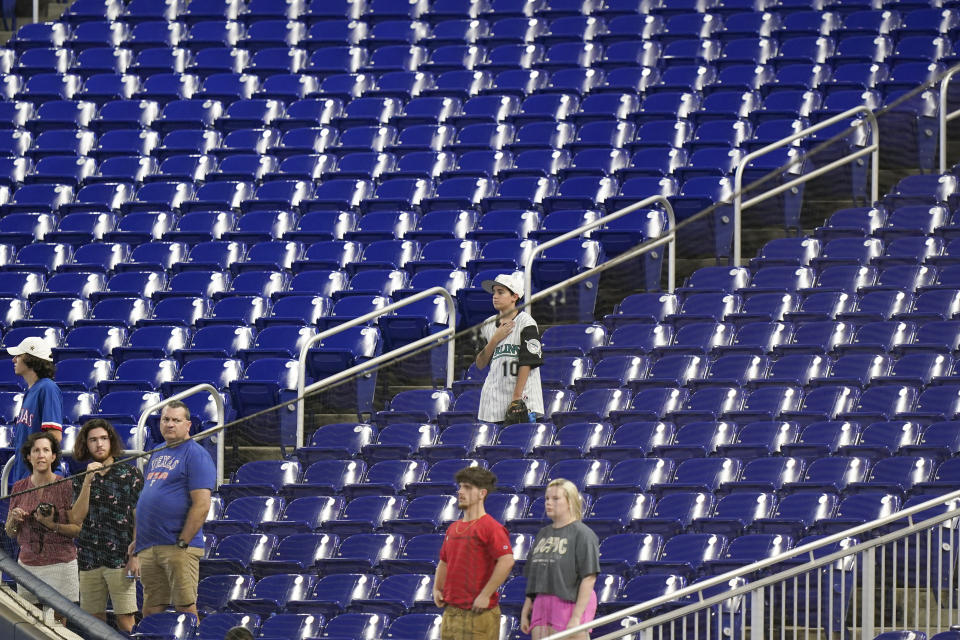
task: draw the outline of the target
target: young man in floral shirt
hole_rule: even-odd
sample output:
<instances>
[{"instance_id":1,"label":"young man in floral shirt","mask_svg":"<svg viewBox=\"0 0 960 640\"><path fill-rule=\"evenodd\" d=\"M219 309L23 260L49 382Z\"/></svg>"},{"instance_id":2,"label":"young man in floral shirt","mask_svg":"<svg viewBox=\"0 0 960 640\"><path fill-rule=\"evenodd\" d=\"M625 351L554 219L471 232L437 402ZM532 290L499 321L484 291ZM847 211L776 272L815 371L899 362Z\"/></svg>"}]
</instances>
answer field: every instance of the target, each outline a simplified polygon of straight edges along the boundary
<instances>
[{"instance_id":1,"label":"young man in floral shirt","mask_svg":"<svg viewBox=\"0 0 960 640\"><path fill-rule=\"evenodd\" d=\"M123 454L120 439L110 423L101 419L91 419L82 426L74 447L74 459L81 462L91 461L87 467L88 473L73 478L75 500L71 513L71 523L82 525L77 542L81 608L105 621L108 594L112 605L118 628L129 633L133 628L137 606L135 577L138 572L137 557L128 557L128 548L133 538L136 506L143 484L143 474L134 466L114 461Z\"/></svg>"}]
</instances>

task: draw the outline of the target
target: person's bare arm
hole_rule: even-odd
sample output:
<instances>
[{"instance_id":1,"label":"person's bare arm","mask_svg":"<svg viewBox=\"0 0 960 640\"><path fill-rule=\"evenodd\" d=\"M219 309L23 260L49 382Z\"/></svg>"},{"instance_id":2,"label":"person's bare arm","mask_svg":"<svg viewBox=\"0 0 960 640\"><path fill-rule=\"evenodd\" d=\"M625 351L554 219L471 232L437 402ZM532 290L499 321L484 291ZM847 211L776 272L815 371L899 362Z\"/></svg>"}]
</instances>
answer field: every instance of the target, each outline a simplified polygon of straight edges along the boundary
<instances>
[{"instance_id":1,"label":"person's bare arm","mask_svg":"<svg viewBox=\"0 0 960 640\"><path fill-rule=\"evenodd\" d=\"M60 429L50 428L43 431L50 433L58 443L58 444L62 444L63 434Z\"/></svg>"},{"instance_id":2,"label":"person's bare arm","mask_svg":"<svg viewBox=\"0 0 960 640\"><path fill-rule=\"evenodd\" d=\"M140 575L139 558L133 553L136 545L136 512L134 508L132 513L133 525L133 537L129 546L128 547L128 558L126 566L129 574L139 577Z\"/></svg>"},{"instance_id":3,"label":"person's bare arm","mask_svg":"<svg viewBox=\"0 0 960 640\"><path fill-rule=\"evenodd\" d=\"M89 511L90 484L85 478L80 491L70 511L69 518L70 523L82 526L84 520ZM94 474L89 474L87 478L91 477Z\"/></svg>"},{"instance_id":4,"label":"person's bare arm","mask_svg":"<svg viewBox=\"0 0 960 640\"><path fill-rule=\"evenodd\" d=\"M530 596L526 596L523 604L520 617L520 628L522 633L529 634L531 629L530 626L530 619L532 611L533 600Z\"/></svg>"},{"instance_id":5,"label":"person's bare arm","mask_svg":"<svg viewBox=\"0 0 960 640\"><path fill-rule=\"evenodd\" d=\"M498 558L490 577L473 603L473 610L477 612L488 609L490 598L508 578L515 562L512 554L505 554Z\"/></svg>"},{"instance_id":6,"label":"person's bare arm","mask_svg":"<svg viewBox=\"0 0 960 640\"><path fill-rule=\"evenodd\" d=\"M5 525L5 531L10 538L16 538L27 515L26 511L20 507L17 506L10 509Z\"/></svg>"},{"instance_id":7,"label":"person's bare arm","mask_svg":"<svg viewBox=\"0 0 960 640\"><path fill-rule=\"evenodd\" d=\"M208 514L211 500L211 491L208 489L198 489L190 491L191 503L184 525L178 538L189 543L200 530Z\"/></svg>"},{"instance_id":8,"label":"person's bare arm","mask_svg":"<svg viewBox=\"0 0 960 640\"><path fill-rule=\"evenodd\" d=\"M440 608L444 607L445 603L443 599L443 588L445 584L447 567L446 563L441 560L438 562L435 574L433 586L433 597L435 605Z\"/></svg>"},{"instance_id":9,"label":"person's bare arm","mask_svg":"<svg viewBox=\"0 0 960 640\"><path fill-rule=\"evenodd\" d=\"M88 473L84 477L80 492L75 500L70 512L70 523L81 526L85 518L89 511L89 501L92 482L96 474L95 471L104 467L101 463L94 461L89 464L87 468Z\"/></svg>"},{"instance_id":10,"label":"person's bare arm","mask_svg":"<svg viewBox=\"0 0 960 640\"><path fill-rule=\"evenodd\" d=\"M528 365L520 365L518 369L515 386L513 391L512 400L517 400L522 398L526 383L531 371L531 367Z\"/></svg>"},{"instance_id":11,"label":"person's bare arm","mask_svg":"<svg viewBox=\"0 0 960 640\"><path fill-rule=\"evenodd\" d=\"M492 341L487 343L485 346L478 354L475 361L476 367L481 370L485 369L488 365L496 346Z\"/></svg>"},{"instance_id":12,"label":"person's bare arm","mask_svg":"<svg viewBox=\"0 0 960 640\"><path fill-rule=\"evenodd\" d=\"M35 513L34 519L51 531L69 537L73 538L78 536L82 526L78 524L72 524L68 522L59 522L55 520L52 514L45 517Z\"/></svg>"},{"instance_id":13,"label":"person's bare arm","mask_svg":"<svg viewBox=\"0 0 960 640\"><path fill-rule=\"evenodd\" d=\"M596 579L596 573L583 578L580 583L576 600L573 610L571 612L571 617L568 624L568 628L579 625L583 614L590 601Z\"/></svg>"}]
</instances>

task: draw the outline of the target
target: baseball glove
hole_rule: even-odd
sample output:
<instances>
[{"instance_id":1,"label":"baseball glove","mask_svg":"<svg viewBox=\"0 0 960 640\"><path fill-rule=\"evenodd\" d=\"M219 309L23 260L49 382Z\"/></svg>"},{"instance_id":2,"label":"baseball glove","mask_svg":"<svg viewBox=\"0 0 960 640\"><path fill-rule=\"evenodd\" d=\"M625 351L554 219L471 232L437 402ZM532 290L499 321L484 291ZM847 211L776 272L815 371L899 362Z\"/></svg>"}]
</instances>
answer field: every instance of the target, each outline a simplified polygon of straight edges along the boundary
<instances>
[{"instance_id":1,"label":"baseball glove","mask_svg":"<svg viewBox=\"0 0 960 640\"><path fill-rule=\"evenodd\" d=\"M511 402L506 411L504 419L504 424L508 425L513 424L529 422L529 412L527 407L523 400L518 399Z\"/></svg>"}]
</instances>

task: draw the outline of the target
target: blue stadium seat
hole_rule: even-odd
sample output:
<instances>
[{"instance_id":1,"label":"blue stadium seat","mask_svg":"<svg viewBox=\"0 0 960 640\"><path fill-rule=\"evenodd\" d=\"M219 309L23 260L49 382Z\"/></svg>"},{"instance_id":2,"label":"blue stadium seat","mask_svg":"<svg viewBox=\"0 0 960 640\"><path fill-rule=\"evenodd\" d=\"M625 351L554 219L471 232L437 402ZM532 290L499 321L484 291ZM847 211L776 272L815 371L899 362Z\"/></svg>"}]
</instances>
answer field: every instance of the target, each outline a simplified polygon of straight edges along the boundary
<instances>
[{"instance_id":1,"label":"blue stadium seat","mask_svg":"<svg viewBox=\"0 0 960 640\"><path fill-rule=\"evenodd\" d=\"M739 480L724 483L719 490L723 493L733 493L745 491L777 492L787 483L800 480L806 469L805 463L800 459L789 457L778 457L772 456L758 458L751 460L744 465Z\"/></svg>"},{"instance_id":2,"label":"blue stadium seat","mask_svg":"<svg viewBox=\"0 0 960 640\"><path fill-rule=\"evenodd\" d=\"M101 396L113 391L134 390L153 391L159 389L164 382L169 382L177 377L177 364L173 359L151 358L136 358L124 360L118 364L112 380L103 380L98 383L97 389Z\"/></svg>"},{"instance_id":3,"label":"blue stadium seat","mask_svg":"<svg viewBox=\"0 0 960 640\"><path fill-rule=\"evenodd\" d=\"M236 613L207 612L207 614L197 627L196 637L203 640L211 640L224 636L229 629L239 626L244 628L253 633L258 633L260 625L260 617ZM213 583L208 582L205 586L213 587Z\"/></svg>"},{"instance_id":4,"label":"blue stadium seat","mask_svg":"<svg viewBox=\"0 0 960 640\"><path fill-rule=\"evenodd\" d=\"M196 630L198 621L192 614L183 614L176 612L163 612L148 616L136 624L135 631L145 637L168 637L177 638L192 637Z\"/></svg>"},{"instance_id":5,"label":"blue stadium seat","mask_svg":"<svg viewBox=\"0 0 960 640\"><path fill-rule=\"evenodd\" d=\"M339 541L338 536L316 533L291 534L281 540L273 550L268 559L256 560L250 562L255 574L261 576L282 574L297 571L311 571L318 560L330 558Z\"/></svg>"},{"instance_id":6,"label":"blue stadium seat","mask_svg":"<svg viewBox=\"0 0 960 640\"><path fill-rule=\"evenodd\" d=\"M635 421L654 421L663 419L674 411L682 407L688 396L688 392L684 389L679 389L655 385L655 388L650 388L639 390L632 399L629 409L622 411L611 412L611 420L618 426L626 422ZM684 369L682 375L686 375L689 367L689 362L676 363ZM668 382L664 381L659 384L665 384ZM693 359L697 356L688 356ZM635 381L632 385L636 385Z\"/></svg>"},{"instance_id":7,"label":"blue stadium seat","mask_svg":"<svg viewBox=\"0 0 960 640\"><path fill-rule=\"evenodd\" d=\"M790 484L786 487L788 491L809 490L817 490L840 493L851 483L862 482L867 478L871 464L867 458L847 456L830 456L832 457L815 460L810 464L802 481Z\"/></svg>"},{"instance_id":8,"label":"blue stadium seat","mask_svg":"<svg viewBox=\"0 0 960 640\"><path fill-rule=\"evenodd\" d=\"M614 329L622 325L632 323L659 323L678 311L680 304L675 294L651 293L644 294L631 294L624 298L615 308L614 312L604 317L604 324Z\"/></svg>"},{"instance_id":9,"label":"blue stadium seat","mask_svg":"<svg viewBox=\"0 0 960 640\"><path fill-rule=\"evenodd\" d=\"M361 533L347 537L343 540L334 557L318 561L318 569L326 573L361 572L370 572L379 566L382 561L395 558L399 553L404 541L403 536L391 534L371 533Z\"/></svg>"},{"instance_id":10,"label":"blue stadium seat","mask_svg":"<svg viewBox=\"0 0 960 640\"><path fill-rule=\"evenodd\" d=\"M443 540L444 534L428 533L414 536L405 543L403 549L396 558L384 560L383 565L383 571L388 575L405 575L423 573L431 574L435 572L437 559ZM434 498L438 496L423 496L422 498Z\"/></svg>"},{"instance_id":11,"label":"blue stadium seat","mask_svg":"<svg viewBox=\"0 0 960 640\"><path fill-rule=\"evenodd\" d=\"M209 579L208 576L222 576L236 574L248 574L252 560L266 558L278 542L275 536L256 533L239 533L226 536L220 540L208 556L201 561L201 579ZM252 585L252 578L249 583L229 585L234 581L235 575L230 579L222 578L227 583L224 595L246 597Z\"/></svg>"},{"instance_id":12,"label":"blue stadium seat","mask_svg":"<svg viewBox=\"0 0 960 640\"><path fill-rule=\"evenodd\" d=\"M775 494L758 492L738 492L723 497L719 500L710 516L699 518L693 522L692 529L697 532L714 533L722 534L732 539L742 536L756 519L768 517L772 514L776 504Z\"/></svg>"},{"instance_id":13,"label":"blue stadium seat","mask_svg":"<svg viewBox=\"0 0 960 640\"><path fill-rule=\"evenodd\" d=\"M584 517L584 522L604 537L611 536L632 530L634 521L640 518L649 516L655 501L649 495L637 493L612 493L599 497L591 506L590 510Z\"/></svg>"},{"instance_id":14,"label":"blue stadium seat","mask_svg":"<svg viewBox=\"0 0 960 640\"><path fill-rule=\"evenodd\" d=\"M523 458L531 454L536 447L548 445L553 442L555 432L551 425L538 423L522 423L520 424L508 425L501 430L493 443L477 446L476 451L477 455L491 464L501 460Z\"/></svg>"},{"instance_id":15,"label":"blue stadium seat","mask_svg":"<svg viewBox=\"0 0 960 640\"><path fill-rule=\"evenodd\" d=\"M260 522L275 519L282 511L285 505L283 500L272 496L238 492L232 495L236 497L227 506L220 518L215 520L208 520L205 526L209 528L209 532L221 538L232 534L251 533L256 530Z\"/></svg>"},{"instance_id":16,"label":"blue stadium seat","mask_svg":"<svg viewBox=\"0 0 960 640\"><path fill-rule=\"evenodd\" d=\"M779 453L782 445L795 443L800 432L796 425L788 422L768 421L764 422L751 422L745 425L739 430L733 443L719 446L716 451L721 455L735 457L741 460L748 460L755 457L761 458L774 453Z\"/></svg>"},{"instance_id":17,"label":"blue stadium seat","mask_svg":"<svg viewBox=\"0 0 960 640\"><path fill-rule=\"evenodd\" d=\"M431 600L432 575L409 573L388 576L365 596L354 598L355 602L369 612L379 613L391 616L398 616L410 611L420 611L426 602Z\"/></svg>"},{"instance_id":18,"label":"blue stadium seat","mask_svg":"<svg viewBox=\"0 0 960 640\"><path fill-rule=\"evenodd\" d=\"M721 574L741 566L777 556L784 553L794 546L794 540L789 536L781 534L748 534L732 540L727 550L721 557L707 561L705 572L709 574Z\"/></svg>"},{"instance_id":19,"label":"blue stadium seat","mask_svg":"<svg viewBox=\"0 0 960 640\"><path fill-rule=\"evenodd\" d=\"M614 607L633 606L657 598L669 595L686 586L686 581L681 575L666 573L664 574L651 574L635 576L625 584L614 603L607 604L603 610L605 613Z\"/></svg>"},{"instance_id":20,"label":"blue stadium seat","mask_svg":"<svg viewBox=\"0 0 960 640\"><path fill-rule=\"evenodd\" d=\"M380 583L377 577L369 574L335 574L322 577L317 581L311 594L305 600L291 600L287 602L286 611L296 613L319 613L328 618L344 613L354 600L361 602L372 594Z\"/></svg>"},{"instance_id":21,"label":"blue stadium seat","mask_svg":"<svg viewBox=\"0 0 960 640\"><path fill-rule=\"evenodd\" d=\"M714 534L708 534L687 533L677 535L669 539L664 545L661 556L656 560L639 563L640 570L656 573L678 573L689 578L697 575L707 562L722 558L728 546L728 541L725 536Z\"/></svg>"},{"instance_id":22,"label":"blue stadium seat","mask_svg":"<svg viewBox=\"0 0 960 640\"><path fill-rule=\"evenodd\" d=\"M281 612L287 601L301 599L312 589L316 580L313 576L300 574L281 574L265 577L257 582L247 597L228 601L228 607L236 611L267 616Z\"/></svg>"},{"instance_id":23,"label":"blue stadium seat","mask_svg":"<svg viewBox=\"0 0 960 640\"><path fill-rule=\"evenodd\" d=\"M906 455L919 455L941 461L950 455L949 453L955 448L953 426L950 422L935 422L924 428L918 442L900 447L899 452Z\"/></svg>"},{"instance_id":24,"label":"blue stadium seat","mask_svg":"<svg viewBox=\"0 0 960 640\"><path fill-rule=\"evenodd\" d=\"M320 495L328 495L337 493L348 483L357 482L366 473L366 464L361 461L346 461L320 457L324 455L333 455L319 447L312 445L298 449L298 456L307 462L316 459L305 471L301 482L285 485L283 489L284 494L293 498Z\"/></svg>"},{"instance_id":25,"label":"blue stadium seat","mask_svg":"<svg viewBox=\"0 0 960 640\"><path fill-rule=\"evenodd\" d=\"M262 518L257 530L267 533L277 535L280 539L294 533L312 533L321 528L326 521L337 518L343 509L344 501L342 497L324 496L307 496L291 500L285 507L281 517L272 519ZM300 483L292 482L284 485L283 492L289 487Z\"/></svg>"},{"instance_id":26,"label":"blue stadium seat","mask_svg":"<svg viewBox=\"0 0 960 640\"><path fill-rule=\"evenodd\" d=\"M136 424L140 416L145 409L158 403L160 398L158 393L154 392L126 391L115 391L101 398L94 415L113 422L127 424ZM89 416L83 415L81 422Z\"/></svg>"},{"instance_id":27,"label":"blue stadium seat","mask_svg":"<svg viewBox=\"0 0 960 640\"><path fill-rule=\"evenodd\" d=\"M343 494L348 499L358 496L375 496L398 495L404 491L408 483L420 481L426 473L427 465L421 461L391 459L377 462L369 468L363 482L347 483L343 488Z\"/></svg>"},{"instance_id":28,"label":"blue stadium seat","mask_svg":"<svg viewBox=\"0 0 960 640\"><path fill-rule=\"evenodd\" d=\"M673 493L695 491L704 491L713 492L723 483L736 480L742 466L739 460L716 457L718 458L699 459L695 458L683 459L678 464L673 478L670 482L655 485L650 489L657 497Z\"/></svg>"},{"instance_id":29,"label":"blue stadium seat","mask_svg":"<svg viewBox=\"0 0 960 640\"><path fill-rule=\"evenodd\" d=\"M693 492L680 492L666 495L658 501L654 509L650 515L635 521L634 526L645 533L657 533L665 536L673 536L680 533L697 518L707 515L712 509L715 501L712 494Z\"/></svg>"},{"instance_id":30,"label":"blue stadium seat","mask_svg":"<svg viewBox=\"0 0 960 640\"><path fill-rule=\"evenodd\" d=\"M252 575L223 574L202 578L197 597L197 609L203 612L205 616L210 617L220 611L224 611L228 601L245 597L253 587L254 580Z\"/></svg>"},{"instance_id":31,"label":"blue stadium seat","mask_svg":"<svg viewBox=\"0 0 960 640\"><path fill-rule=\"evenodd\" d=\"M329 621L324 629L324 633L329 637L348 638L379 638L390 622L390 618L381 614L367 613L346 613L337 616Z\"/></svg>"},{"instance_id":32,"label":"blue stadium seat","mask_svg":"<svg viewBox=\"0 0 960 640\"><path fill-rule=\"evenodd\" d=\"M362 447L375 441L377 431L372 425L353 423L335 423L320 427L314 433L308 446L298 449L298 456L302 464L307 465L318 460L345 459L359 453Z\"/></svg>"},{"instance_id":33,"label":"blue stadium seat","mask_svg":"<svg viewBox=\"0 0 960 640\"><path fill-rule=\"evenodd\" d=\"M900 510L901 499L894 495L887 494L880 490L871 490L873 491L848 496L840 502L833 516L819 519L814 527L817 532L830 533L837 532L849 528L853 523L875 520Z\"/></svg>"},{"instance_id":34,"label":"blue stadium seat","mask_svg":"<svg viewBox=\"0 0 960 640\"><path fill-rule=\"evenodd\" d=\"M58 386L63 390L78 391L92 391L96 389L98 384L113 377L113 363L107 359L99 358L71 358L57 363ZM5 390L18 390L10 388Z\"/></svg>"}]
</instances>

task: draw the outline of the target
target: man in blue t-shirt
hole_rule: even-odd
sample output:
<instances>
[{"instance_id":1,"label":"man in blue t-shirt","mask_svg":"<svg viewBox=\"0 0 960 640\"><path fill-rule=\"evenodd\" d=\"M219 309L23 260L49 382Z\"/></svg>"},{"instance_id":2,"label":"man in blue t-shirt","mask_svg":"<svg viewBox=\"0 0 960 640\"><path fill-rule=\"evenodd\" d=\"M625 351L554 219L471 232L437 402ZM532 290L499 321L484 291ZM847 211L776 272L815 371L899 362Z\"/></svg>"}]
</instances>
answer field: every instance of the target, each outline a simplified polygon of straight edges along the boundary
<instances>
[{"instance_id":1,"label":"man in blue t-shirt","mask_svg":"<svg viewBox=\"0 0 960 640\"><path fill-rule=\"evenodd\" d=\"M39 337L27 337L18 345L8 348L7 352L13 357L14 372L24 380L28 388L24 395L14 428L14 460L9 479L10 485L31 474L19 452L23 445L31 434L49 430L58 442L62 441L62 430L63 416L61 391L53 380L55 372L51 349L44 339Z\"/></svg>"},{"instance_id":2,"label":"man in blue t-shirt","mask_svg":"<svg viewBox=\"0 0 960 640\"><path fill-rule=\"evenodd\" d=\"M130 554L138 556L143 590L143 616L164 611L170 603L180 612L197 614L196 600L199 577L199 560L203 554L202 525L208 513L212 491L216 483L216 468L211 456L200 444L189 438L191 424L189 410L182 402L175 401L165 406L161 412L160 429L166 444L153 453L144 471L144 485L137 504L134 540L130 546Z\"/></svg>"}]
</instances>

